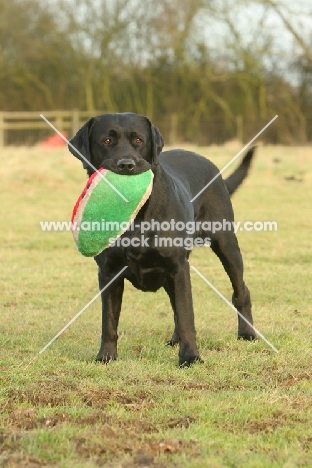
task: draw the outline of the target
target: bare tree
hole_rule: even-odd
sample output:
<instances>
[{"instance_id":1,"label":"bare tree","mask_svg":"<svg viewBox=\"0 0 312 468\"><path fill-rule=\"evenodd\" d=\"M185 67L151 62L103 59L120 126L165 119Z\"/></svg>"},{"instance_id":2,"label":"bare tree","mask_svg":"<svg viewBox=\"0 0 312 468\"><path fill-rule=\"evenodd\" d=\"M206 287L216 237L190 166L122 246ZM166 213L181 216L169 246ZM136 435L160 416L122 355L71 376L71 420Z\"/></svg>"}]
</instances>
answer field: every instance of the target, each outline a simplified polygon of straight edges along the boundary
<instances>
[{"instance_id":1,"label":"bare tree","mask_svg":"<svg viewBox=\"0 0 312 468\"><path fill-rule=\"evenodd\" d=\"M281 19L286 28L292 35L297 43L301 48L307 58L312 65L312 58L311 45L309 46L301 34L297 31L295 27L287 16L286 12L287 10L288 15L293 16L293 13L289 9L285 3L286 2L280 2L276 0L261 0L263 4L271 7L278 15ZM312 9L309 14L312 15Z\"/></svg>"}]
</instances>

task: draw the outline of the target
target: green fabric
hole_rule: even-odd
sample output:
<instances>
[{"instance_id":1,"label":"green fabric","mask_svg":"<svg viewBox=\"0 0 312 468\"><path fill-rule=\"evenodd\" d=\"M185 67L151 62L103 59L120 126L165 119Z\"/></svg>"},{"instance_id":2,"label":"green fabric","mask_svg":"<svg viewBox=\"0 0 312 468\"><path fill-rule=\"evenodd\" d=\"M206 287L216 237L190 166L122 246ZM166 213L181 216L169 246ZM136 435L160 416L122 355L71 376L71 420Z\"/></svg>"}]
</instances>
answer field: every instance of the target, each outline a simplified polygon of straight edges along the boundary
<instances>
[{"instance_id":1,"label":"green fabric","mask_svg":"<svg viewBox=\"0 0 312 468\"><path fill-rule=\"evenodd\" d=\"M116 240L119 237L126 231L130 224L150 195L152 188L153 172L150 170L138 175L119 175L113 172L104 170L106 171L101 172L105 177L128 201L127 203L98 173L94 178L85 196L81 201L74 219L78 224L79 229L73 234L78 248L82 255L89 257L97 255L109 246L112 238ZM118 226L115 225L107 226L109 222L117 222ZM126 221L127 225L119 226Z\"/></svg>"}]
</instances>

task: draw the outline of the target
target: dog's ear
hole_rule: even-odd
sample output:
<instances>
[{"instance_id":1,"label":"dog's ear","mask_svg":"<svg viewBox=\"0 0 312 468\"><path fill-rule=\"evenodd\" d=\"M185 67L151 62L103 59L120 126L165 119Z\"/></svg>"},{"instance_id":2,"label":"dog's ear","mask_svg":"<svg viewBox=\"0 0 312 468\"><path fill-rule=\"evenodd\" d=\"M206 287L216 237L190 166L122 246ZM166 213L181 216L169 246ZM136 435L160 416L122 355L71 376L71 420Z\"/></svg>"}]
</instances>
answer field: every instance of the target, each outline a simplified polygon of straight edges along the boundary
<instances>
[{"instance_id":1,"label":"dog's ear","mask_svg":"<svg viewBox=\"0 0 312 468\"><path fill-rule=\"evenodd\" d=\"M164 145L164 139L158 128L152 124L152 122L147 118L148 121L151 128L152 149L152 165L158 165L158 156L162 150L162 149Z\"/></svg>"},{"instance_id":2,"label":"dog's ear","mask_svg":"<svg viewBox=\"0 0 312 468\"><path fill-rule=\"evenodd\" d=\"M91 157L89 143L89 139L93 123L95 118L90 118L78 131L74 137L69 141L68 148L71 153L80 160L82 161L84 169L89 169L91 164Z\"/></svg>"}]
</instances>

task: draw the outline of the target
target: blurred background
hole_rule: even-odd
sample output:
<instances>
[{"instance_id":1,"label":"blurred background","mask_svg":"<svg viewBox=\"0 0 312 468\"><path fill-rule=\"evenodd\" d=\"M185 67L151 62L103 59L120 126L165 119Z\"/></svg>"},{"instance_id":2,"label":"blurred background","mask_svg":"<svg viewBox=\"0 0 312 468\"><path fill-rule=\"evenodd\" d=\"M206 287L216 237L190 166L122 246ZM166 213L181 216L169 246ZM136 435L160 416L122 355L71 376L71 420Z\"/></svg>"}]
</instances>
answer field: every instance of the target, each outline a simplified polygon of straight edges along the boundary
<instances>
[{"instance_id":1,"label":"blurred background","mask_svg":"<svg viewBox=\"0 0 312 468\"><path fill-rule=\"evenodd\" d=\"M194 143L200 145L221 144L231 140L248 141L277 113L279 117L260 138L266 143L304 145L312 142L312 4L309 0L179 0L13 0L0 1L0 145L33 145L54 133L39 116L40 111L63 132L70 137L88 117L99 113L132 111L146 115L160 128L167 144Z\"/></svg>"}]
</instances>

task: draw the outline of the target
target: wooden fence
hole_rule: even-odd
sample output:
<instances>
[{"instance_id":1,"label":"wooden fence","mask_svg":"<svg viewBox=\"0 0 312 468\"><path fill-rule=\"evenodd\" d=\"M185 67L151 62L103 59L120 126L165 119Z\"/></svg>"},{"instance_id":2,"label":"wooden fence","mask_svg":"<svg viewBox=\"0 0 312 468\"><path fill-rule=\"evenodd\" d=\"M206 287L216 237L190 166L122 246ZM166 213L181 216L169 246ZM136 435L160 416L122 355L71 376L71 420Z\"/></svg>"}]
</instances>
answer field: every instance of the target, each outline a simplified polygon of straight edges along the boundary
<instances>
[{"instance_id":1,"label":"wooden fence","mask_svg":"<svg viewBox=\"0 0 312 468\"><path fill-rule=\"evenodd\" d=\"M61 132L66 132L70 139L89 117L106 113L98 110L86 111L81 111L77 109L72 110L62 110L30 112L0 112L0 148L9 145L34 145L52 135L55 131L40 117L40 113ZM166 115L154 122L160 129L165 139L167 145L173 145L183 142L189 142L201 145L220 144L233 139L243 142L254 136L261 127L262 122L243 122L242 116L238 115L232 123L230 128L224 126L223 120L210 118L200 121L194 131L190 134L185 134L185 118L176 114ZM270 131L274 134L267 140L274 143L278 142L274 135L277 131L276 124L274 127L267 130L266 137Z\"/></svg>"},{"instance_id":2,"label":"wooden fence","mask_svg":"<svg viewBox=\"0 0 312 468\"><path fill-rule=\"evenodd\" d=\"M99 115L105 113L104 111L92 110L94 111L81 111L77 109L68 111L62 110L35 112L22 111L20 112L0 112L0 147L4 147L8 144L22 144L23 140L11 138L8 143L8 132L28 131L33 133L38 131L38 140L40 140L40 135L44 130L45 135L54 131L40 116L41 113L47 119L61 132L66 131L69 135L69 137L74 135L85 121L89 118L95 115ZM172 144L177 140L178 123L177 114L171 114L166 120L166 140ZM36 141L36 136L31 139Z\"/></svg>"},{"instance_id":3,"label":"wooden fence","mask_svg":"<svg viewBox=\"0 0 312 468\"><path fill-rule=\"evenodd\" d=\"M7 145L7 140L6 136L8 131L13 130L49 130L49 126L40 116L40 112L0 112L0 147ZM77 108L70 111L59 110L51 111L45 111L41 112L60 132L67 131L70 135L74 135L83 123L89 118L94 115L104 113L99 111L79 111Z\"/></svg>"},{"instance_id":4,"label":"wooden fence","mask_svg":"<svg viewBox=\"0 0 312 468\"><path fill-rule=\"evenodd\" d=\"M44 139L54 131L40 116L40 112L45 117L61 132L66 131L69 137L73 136L87 119L95 115L99 115L106 112L96 110L90 111L82 111L74 109L69 111L61 110L34 112L0 112L0 147L8 145L35 144ZM163 117L159 122L154 122L161 130L167 144L172 145L181 140L181 136L184 129L180 128L181 120L177 114L171 114ZM210 127L211 133L218 139L211 141L217 143L222 143L227 140L233 138L243 141L243 122L241 116L237 116L235 124L231 134L222 135L222 122L213 120L203 123L206 129ZM199 128L198 133L207 134L207 130L203 131ZM209 144L211 142L204 140L202 144ZM193 141L197 141L197 135L194 135Z\"/></svg>"}]
</instances>

